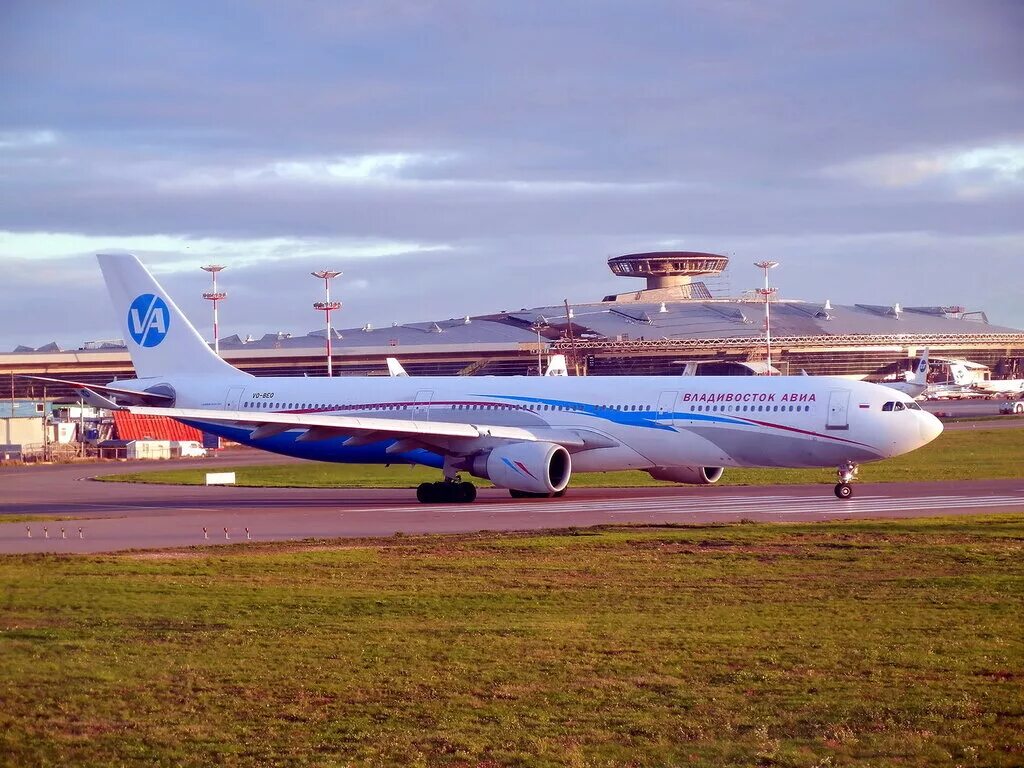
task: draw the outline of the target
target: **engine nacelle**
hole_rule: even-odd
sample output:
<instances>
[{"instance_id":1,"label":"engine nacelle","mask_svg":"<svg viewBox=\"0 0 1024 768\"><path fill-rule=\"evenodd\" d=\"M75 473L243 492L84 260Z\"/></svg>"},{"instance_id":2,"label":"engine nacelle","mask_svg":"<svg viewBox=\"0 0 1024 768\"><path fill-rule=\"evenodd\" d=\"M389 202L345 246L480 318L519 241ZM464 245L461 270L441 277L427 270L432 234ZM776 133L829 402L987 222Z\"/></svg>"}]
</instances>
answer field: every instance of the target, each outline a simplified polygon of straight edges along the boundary
<instances>
[{"instance_id":1,"label":"engine nacelle","mask_svg":"<svg viewBox=\"0 0 1024 768\"><path fill-rule=\"evenodd\" d=\"M474 457L470 470L474 476L489 479L495 486L530 493L546 494L559 492L565 489L571 477L571 460L568 451L562 446L546 442L518 442L498 447L486 454Z\"/></svg>"},{"instance_id":2,"label":"engine nacelle","mask_svg":"<svg viewBox=\"0 0 1024 768\"><path fill-rule=\"evenodd\" d=\"M725 469L719 467L672 466L674 467L658 467L647 470L654 479L679 483L703 485L715 484L722 476Z\"/></svg>"}]
</instances>

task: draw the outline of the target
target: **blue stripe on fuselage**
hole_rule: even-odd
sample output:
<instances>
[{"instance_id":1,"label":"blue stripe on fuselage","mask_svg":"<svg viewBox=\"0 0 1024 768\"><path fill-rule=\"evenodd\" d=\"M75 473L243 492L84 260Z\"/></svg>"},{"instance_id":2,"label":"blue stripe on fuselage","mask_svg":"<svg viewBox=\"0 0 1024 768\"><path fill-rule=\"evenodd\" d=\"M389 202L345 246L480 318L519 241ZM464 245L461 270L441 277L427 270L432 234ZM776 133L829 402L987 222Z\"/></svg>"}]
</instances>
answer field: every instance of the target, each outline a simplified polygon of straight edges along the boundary
<instances>
[{"instance_id":1,"label":"blue stripe on fuselage","mask_svg":"<svg viewBox=\"0 0 1024 768\"><path fill-rule=\"evenodd\" d=\"M677 431L672 425L663 422L678 419L723 423L749 427L754 426L747 421L729 417L698 413L662 413L658 414L648 411L622 411L580 402L521 396L501 395L496 397L509 400L549 405L567 409L571 411L627 426ZM481 395L472 395L476 397L484 397Z\"/></svg>"}]
</instances>

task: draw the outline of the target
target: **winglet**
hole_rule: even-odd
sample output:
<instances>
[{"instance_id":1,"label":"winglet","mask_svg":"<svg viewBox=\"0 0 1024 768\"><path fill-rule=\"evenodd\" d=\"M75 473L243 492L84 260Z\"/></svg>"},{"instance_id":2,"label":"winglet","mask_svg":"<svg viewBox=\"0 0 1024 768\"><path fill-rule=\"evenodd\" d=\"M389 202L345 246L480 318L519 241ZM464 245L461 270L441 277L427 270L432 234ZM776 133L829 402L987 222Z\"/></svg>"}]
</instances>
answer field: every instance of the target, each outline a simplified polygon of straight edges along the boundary
<instances>
[{"instance_id":1,"label":"winglet","mask_svg":"<svg viewBox=\"0 0 1024 768\"><path fill-rule=\"evenodd\" d=\"M408 374L398 360L393 357L387 357L386 360L390 377L408 377Z\"/></svg>"},{"instance_id":2,"label":"winglet","mask_svg":"<svg viewBox=\"0 0 1024 768\"><path fill-rule=\"evenodd\" d=\"M565 355L561 354L555 354L550 357L549 363L544 375L548 377L555 377L568 376L567 364Z\"/></svg>"}]
</instances>

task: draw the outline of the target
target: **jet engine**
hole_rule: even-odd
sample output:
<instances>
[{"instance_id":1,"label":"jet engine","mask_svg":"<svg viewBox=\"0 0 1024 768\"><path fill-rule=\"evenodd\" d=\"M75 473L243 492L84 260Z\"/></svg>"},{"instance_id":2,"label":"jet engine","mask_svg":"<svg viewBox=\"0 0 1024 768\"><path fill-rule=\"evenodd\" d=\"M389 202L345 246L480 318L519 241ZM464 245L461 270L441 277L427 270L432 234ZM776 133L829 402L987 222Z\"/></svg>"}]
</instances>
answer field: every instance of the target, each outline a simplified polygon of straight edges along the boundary
<instances>
[{"instance_id":1,"label":"jet engine","mask_svg":"<svg viewBox=\"0 0 1024 768\"><path fill-rule=\"evenodd\" d=\"M546 494L557 493L565 489L571 477L571 461L569 453L563 446L546 442L517 442L495 448L488 453L474 457L470 469L472 475L488 479L498 487L534 494Z\"/></svg>"},{"instance_id":2,"label":"jet engine","mask_svg":"<svg viewBox=\"0 0 1024 768\"><path fill-rule=\"evenodd\" d=\"M707 485L716 483L722 476L724 469L720 467L671 466L673 467L657 467L647 470L654 479L687 484Z\"/></svg>"}]
</instances>

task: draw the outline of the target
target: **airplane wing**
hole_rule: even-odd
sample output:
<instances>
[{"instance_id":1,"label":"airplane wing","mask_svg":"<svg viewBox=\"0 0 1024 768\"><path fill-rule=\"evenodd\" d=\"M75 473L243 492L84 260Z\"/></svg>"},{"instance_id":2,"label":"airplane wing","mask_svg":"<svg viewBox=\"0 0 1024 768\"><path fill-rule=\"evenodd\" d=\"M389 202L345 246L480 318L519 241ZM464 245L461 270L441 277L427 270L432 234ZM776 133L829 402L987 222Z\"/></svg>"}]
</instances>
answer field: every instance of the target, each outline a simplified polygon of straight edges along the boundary
<instances>
[{"instance_id":1,"label":"airplane wing","mask_svg":"<svg viewBox=\"0 0 1024 768\"><path fill-rule=\"evenodd\" d=\"M174 398L170 395L154 392L140 391L108 385L99 385L47 377L38 376L22 375L21 378L48 383L62 385L91 394L99 394L125 398L137 403L158 405L173 402ZM106 408L111 407L115 408L120 407L105 398L101 398L109 404L100 406Z\"/></svg>"},{"instance_id":2,"label":"airplane wing","mask_svg":"<svg viewBox=\"0 0 1024 768\"><path fill-rule=\"evenodd\" d=\"M419 447L456 455L467 455L504 442L550 442L563 446L571 453L619 445L617 441L599 432L587 429L536 427L531 428L451 422L312 414L280 413L244 414L237 411L139 406L128 406L127 410L135 414L165 416L179 420L225 423L252 429L251 439L258 440L295 430L304 431L297 439L301 441L314 441L346 437L345 445L364 445L389 439L398 441L386 450L393 453L404 452Z\"/></svg>"}]
</instances>

